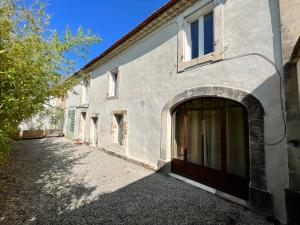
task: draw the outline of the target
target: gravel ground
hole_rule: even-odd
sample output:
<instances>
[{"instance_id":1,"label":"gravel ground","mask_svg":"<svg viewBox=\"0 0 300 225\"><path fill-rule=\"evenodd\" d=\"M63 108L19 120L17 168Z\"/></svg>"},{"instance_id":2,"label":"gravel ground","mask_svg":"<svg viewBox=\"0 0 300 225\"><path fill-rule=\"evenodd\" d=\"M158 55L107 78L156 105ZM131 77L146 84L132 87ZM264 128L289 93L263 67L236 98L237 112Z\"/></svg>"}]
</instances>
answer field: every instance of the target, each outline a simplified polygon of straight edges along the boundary
<instances>
[{"instance_id":1,"label":"gravel ground","mask_svg":"<svg viewBox=\"0 0 300 225\"><path fill-rule=\"evenodd\" d=\"M253 225L263 225L272 224L263 218L252 213L244 208L229 202L195 187L170 177L166 177L140 167L134 164L112 156L84 145L75 145L71 142L63 138L52 138L49 139L18 141L15 149L5 163L0 163L0 224L8 225L13 224L136 224L177 224L230 225L246 224Z\"/></svg>"}]
</instances>

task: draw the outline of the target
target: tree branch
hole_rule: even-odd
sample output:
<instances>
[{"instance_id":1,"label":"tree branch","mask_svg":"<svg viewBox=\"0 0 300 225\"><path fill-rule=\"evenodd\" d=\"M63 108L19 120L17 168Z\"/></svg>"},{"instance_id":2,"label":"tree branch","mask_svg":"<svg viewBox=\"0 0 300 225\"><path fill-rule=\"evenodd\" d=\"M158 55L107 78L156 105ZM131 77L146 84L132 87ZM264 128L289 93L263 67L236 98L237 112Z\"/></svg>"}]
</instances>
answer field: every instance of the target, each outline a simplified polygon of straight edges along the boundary
<instances>
[{"instance_id":1,"label":"tree branch","mask_svg":"<svg viewBox=\"0 0 300 225\"><path fill-rule=\"evenodd\" d=\"M2 54L8 51L8 49L3 49L5 50L0 50L0 54Z\"/></svg>"}]
</instances>

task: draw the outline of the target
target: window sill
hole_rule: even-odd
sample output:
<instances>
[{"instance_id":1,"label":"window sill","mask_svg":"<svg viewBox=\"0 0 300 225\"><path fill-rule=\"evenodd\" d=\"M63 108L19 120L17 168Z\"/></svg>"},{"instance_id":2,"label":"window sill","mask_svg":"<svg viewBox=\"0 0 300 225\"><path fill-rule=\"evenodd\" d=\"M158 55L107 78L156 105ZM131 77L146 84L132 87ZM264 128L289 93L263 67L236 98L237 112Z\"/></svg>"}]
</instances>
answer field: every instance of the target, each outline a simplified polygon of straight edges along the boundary
<instances>
[{"instance_id":1,"label":"window sill","mask_svg":"<svg viewBox=\"0 0 300 225\"><path fill-rule=\"evenodd\" d=\"M180 62L178 66L178 72L182 72L188 68L199 65L204 64L210 63L224 59L223 58L223 54L220 52L214 52L207 54L191 60L186 62Z\"/></svg>"},{"instance_id":2,"label":"window sill","mask_svg":"<svg viewBox=\"0 0 300 225\"><path fill-rule=\"evenodd\" d=\"M81 104L76 107L78 108L88 108L89 107L89 103L81 103Z\"/></svg>"},{"instance_id":3,"label":"window sill","mask_svg":"<svg viewBox=\"0 0 300 225\"><path fill-rule=\"evenodd\" d=\"M107 96L106 99L109 100L118 99L118 96Z\"/></svg>"}]
</instances>

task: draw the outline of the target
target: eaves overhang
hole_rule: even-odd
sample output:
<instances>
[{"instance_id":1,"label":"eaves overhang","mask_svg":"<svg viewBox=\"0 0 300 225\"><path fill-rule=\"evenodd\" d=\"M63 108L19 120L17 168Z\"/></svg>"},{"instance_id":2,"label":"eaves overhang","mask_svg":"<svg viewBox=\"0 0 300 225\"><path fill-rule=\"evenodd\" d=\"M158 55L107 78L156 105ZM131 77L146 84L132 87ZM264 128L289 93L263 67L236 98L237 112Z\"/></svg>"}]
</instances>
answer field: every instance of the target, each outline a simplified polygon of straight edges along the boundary
<instances>
[{"instance_id":1,"label":"eaves overhang","mask_svg":"<svg viewBox=\"0 0 300 225\"><path fill-rule=\"evenodd\" d=\"M122 52L136 43L140 40L159 28L160 27L171 20L186 9L198 0L171 0L168 2L152 14L143 21L132 30L126 34L112 45L106 50L88 63L84 66L77 72L74 75L80 74L81 71L88 72L92 71L96 67L101 65Z\"/></svg>"}]
</instances>

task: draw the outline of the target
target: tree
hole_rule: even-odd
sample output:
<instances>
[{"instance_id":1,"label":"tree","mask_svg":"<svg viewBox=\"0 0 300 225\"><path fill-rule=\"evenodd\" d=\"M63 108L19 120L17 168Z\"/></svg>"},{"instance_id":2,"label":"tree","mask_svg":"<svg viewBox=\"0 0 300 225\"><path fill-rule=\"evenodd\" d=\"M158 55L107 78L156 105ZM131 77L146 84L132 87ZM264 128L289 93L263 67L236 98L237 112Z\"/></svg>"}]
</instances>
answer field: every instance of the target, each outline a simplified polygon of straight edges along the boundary
<instances>
[{"instance_id":1,"label":"tree","mask_svg":"<svg viewBox=\"0 0 300 225\"><path fill-rule=\"evenodd\" d=\"M100 38L96 35L92 34L89 29L85 33L80 26L74 35L68 27L61 36L56 31L49 28L50 17L46 12L44 3L40 1L33 1L30 6L26 6L21 0L0 0L0 152L7 148L10 143L9 135L16 131L20 122L43 110L47 101L53 97L61 97L77 82L79 76L84 76L83 72L78 73L78 75L65 80L65 74L73 74L75 71L76 61L71 59L73 55L85 57L88 52L88 48L92 43L99 42Z\"/></svg>"}]
</instances>

